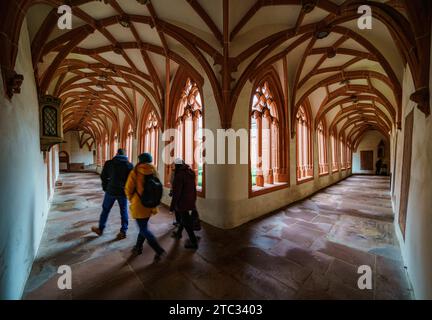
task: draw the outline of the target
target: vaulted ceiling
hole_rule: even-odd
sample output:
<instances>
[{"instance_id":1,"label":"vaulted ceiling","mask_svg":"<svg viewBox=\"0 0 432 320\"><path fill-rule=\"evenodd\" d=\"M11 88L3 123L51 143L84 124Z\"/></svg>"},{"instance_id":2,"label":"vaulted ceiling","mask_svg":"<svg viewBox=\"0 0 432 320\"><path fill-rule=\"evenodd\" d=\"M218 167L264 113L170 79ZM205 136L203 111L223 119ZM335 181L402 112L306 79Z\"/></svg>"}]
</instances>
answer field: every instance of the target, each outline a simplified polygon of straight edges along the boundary
<instances>
[{"instance_id":1,"label":"vaulted ceiling","mask_svg":"<svg viewBox=\"0 0 432 320\"><path fill-rule=\"evenodd\" d=\"M27 1L28 10L26 15L31 44L34 68L40 92L54 95L63 99L64 130L83 130L96 137L105 132L119 131L125 122L136 128L143 109L156 111L160 119L165 119L167 90L179 66L202 75L212 90L223 127L229 127L238 98L245 84L269 67L273 67L280 73L287 88L285 103L293 115L298 107L308 101L316 123L324 119L328 129L343 133L354 141L367 130L374 129L386 134L401 124L401 85L405 64L410 65L417 89L422 86L421 53L415 35L420 32L413 23L413 1L373 1L368 3L373 9L373 30L360 30L357 25L357 8L365 1L321 0L150 0L69 0L73 14L73 30L59 30L57 8L61 1L47 0L42 1Z\"/></svg>"}]
</instances>

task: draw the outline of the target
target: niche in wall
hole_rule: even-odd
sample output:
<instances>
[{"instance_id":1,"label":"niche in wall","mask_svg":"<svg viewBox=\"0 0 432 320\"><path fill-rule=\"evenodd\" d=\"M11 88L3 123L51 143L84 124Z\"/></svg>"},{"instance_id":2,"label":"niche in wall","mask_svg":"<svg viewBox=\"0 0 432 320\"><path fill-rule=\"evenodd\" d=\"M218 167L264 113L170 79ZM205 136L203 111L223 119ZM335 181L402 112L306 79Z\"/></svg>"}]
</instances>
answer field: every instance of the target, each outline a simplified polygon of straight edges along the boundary
<instances>
[{"instance_id":1,"label":"niche in wall","mask_svg":"<svg viewBox=\"0 0 432 320\"><path fill-rule=\"evenodd\" d=\"M60 170L65 171L69 171L70 169L70 159L69 154L65 151L60 151L59 154L59 160Z\"/></svg>"},{"instance_id":2,"label":"niche in wall","mask_svg":"<svg viewBox=\"0 0 432 320\"><path fill-rule=\"evenodd\" d=\"M405 231L406 227L407 213L409 194L409 190L411 171L412 149L413 125L414 117L414 113L412 110L407 116L405 120L404 136L403 153L402 171L401 178L401 192L400 196L399 217L399 224L404 240L405 238Z\"/></svg>"}]
</instances>

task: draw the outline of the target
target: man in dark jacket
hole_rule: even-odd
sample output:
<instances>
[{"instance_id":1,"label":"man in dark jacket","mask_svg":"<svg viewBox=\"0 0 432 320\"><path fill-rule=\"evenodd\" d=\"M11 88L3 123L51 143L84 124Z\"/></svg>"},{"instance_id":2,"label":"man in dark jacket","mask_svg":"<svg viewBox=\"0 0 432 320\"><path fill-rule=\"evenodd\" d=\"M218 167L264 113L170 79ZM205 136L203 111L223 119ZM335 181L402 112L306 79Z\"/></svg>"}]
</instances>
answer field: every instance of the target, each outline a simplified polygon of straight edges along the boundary
<instances>
[{"instance_id":1,"label":"man in dark jacket","mask_svg":"<svg viewBox=\"0 0 432 320\"><path fill-rule=\"evenodd\" d=\"M99 227L92 227L92 231L99 235L102 235L110 212L116 200L118 203L120 208L121 218L121 227L120 231L117 235L117 240L125 239L128 227L128 217L127 200L124 189L129 174L133 169L133 165L129 162L124 149L119 149L116 156L113 159L106 162L101 173L102 187L105 192L105 195L102 207L103 209L100 216Z\"/></svg>"},{"instance_id":2,"label":"man in dark jacket","mask_svg":"<svg viewBox=\"0 0 432 320\"><path fill-rule=\"evenodd\" d=\"M185 248L192 249L198 249L198 242L193 230L193 223L190 211L196 210L196 179L195 172L186 164L180 159L176 159L175 164L175 173L172 185L172 200L170 210L176 212L180 217L180 222L178 230L176 232L176 237L180 239L184 227L187 231L189 238L185 245Z\"/></svg>"}]
</instances>

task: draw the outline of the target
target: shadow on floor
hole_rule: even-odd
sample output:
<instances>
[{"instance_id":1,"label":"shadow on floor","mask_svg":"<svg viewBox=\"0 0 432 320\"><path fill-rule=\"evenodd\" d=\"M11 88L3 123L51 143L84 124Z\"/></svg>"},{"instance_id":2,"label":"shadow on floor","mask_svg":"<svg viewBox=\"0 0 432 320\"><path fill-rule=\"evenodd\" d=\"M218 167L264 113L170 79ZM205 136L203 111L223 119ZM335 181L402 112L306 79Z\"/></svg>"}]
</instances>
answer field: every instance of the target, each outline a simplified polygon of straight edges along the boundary
<instances>
[{"instance_id":1,"label":"shadow on floor","mask_svg":"<svg viewBox=\"0 0 432 320\"><path fill-rule=\"evenodd\" d=\"M160 263L153 263L153 251L146 245L143 255L132 257L131 252L138 230L132 219L127 240L114 241L120 222L119 208L115 206L110 214L109 224L102 237L95 237L88 230L97 222L103 195L99 185L99 177L91 173L63 173L61 177L63 184L57 188L44 236L25 291L25 299L410 299L411 295L393 229L393 218L389 193L389 181L388 177L353 176L306 199L278 212L231 230L223 230L204 224L201 233L200 248L196 252L183 249L186 232L179 242L171 238L173 216L164 209L151 220L150 227L169 255ZM359 290L357 284L359 276L357 270L360 265L369 265L373 271L373 290ZM59 290L57 284L59 276L56 271L60 265L70 265L73 273L72 290Z\"/></svg>"}]
</instances>

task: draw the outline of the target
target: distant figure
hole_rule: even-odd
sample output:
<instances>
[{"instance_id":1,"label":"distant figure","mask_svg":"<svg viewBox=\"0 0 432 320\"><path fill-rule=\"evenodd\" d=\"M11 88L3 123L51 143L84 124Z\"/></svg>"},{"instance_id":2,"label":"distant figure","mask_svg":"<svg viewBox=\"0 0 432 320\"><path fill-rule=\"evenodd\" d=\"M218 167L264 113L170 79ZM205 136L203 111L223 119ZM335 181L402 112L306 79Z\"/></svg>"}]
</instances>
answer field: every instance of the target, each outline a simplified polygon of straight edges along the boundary
<instances>
[{"instance_id":1,"label":"distant figure","mask_svg":"<svg viewBox=\"0 0 432 320\"><path fill-rule=\"evenodd\" d=\"M376 163L376 175L380 175L381 174L381 170L383 163L383 161L380 157Z\"/></svg>"},{"instance_id":2,"label":"distant figure","mask_svg":"<svg viewBox=\"0 0 432 320\"><path fill-rule=\"evenodd\" d=\"M138 235L136 244L133 249L132 252L137 255L142 254L144 241L147 239L148 243L155 252L155 261L159 261L165 252L165 251L159 244L152 232L148 228L148 223L151 216L158 213L157 204L153 207L148 207L144 206L146 196L153 196L154 193L152 181L159 185L160 191L159 198L155 201L160 204L160 197L162 194L162 185L159 180L157 170L152 164L152 156L148 153L144 153L139 156L139 163L130 174L125 187L126 195L130 202L130 208L132 216L137 222L140 231ZM155 199L148 199L146 200L151 202ZM148 186L149 190L146 190Z\"/></svg>"},{"instance_id":3,"label":"distant figure","mask_svg":"<svg viewBox=\"0 0 432 320\"><path fill-rule=\"evenodd\" d=\"M175 164L175 174L172 187L172 200L170 210L176 212L180 217L180 225L174 235L177 239L181 239L183 228L187 231L189 238L185 244L185 248L192 249L198 249L198 240L194 233L192 217L190 211L196 211L196 195L195 172L181 159L176 159Z\"/></svg>"},{"instance_id":4,"label":"distant figure","mask_svg":"<svg viewBox=\"0 0 432 320\"><path fill-rule=\"evenodd\" d=\"M98 227L91 227L93 232L100 236L103 234L109 214L116 200L118 203L120 208L121 218L121 227L120 231L117 235L117 240L125 239L128 228L128 217L127 200L124 189L129 174L133 168L133 164L129 162L124 149L119 149L116 156L111 160L107 161L104 165L101 175L102 187L105 192L102 208L103 208L100 218Z\"/></svg>"}]
</instances>

